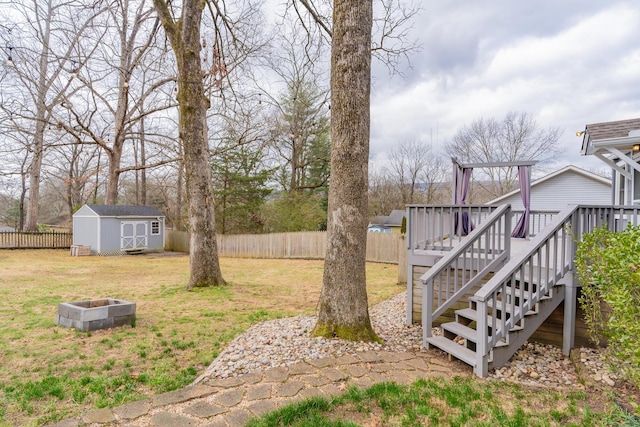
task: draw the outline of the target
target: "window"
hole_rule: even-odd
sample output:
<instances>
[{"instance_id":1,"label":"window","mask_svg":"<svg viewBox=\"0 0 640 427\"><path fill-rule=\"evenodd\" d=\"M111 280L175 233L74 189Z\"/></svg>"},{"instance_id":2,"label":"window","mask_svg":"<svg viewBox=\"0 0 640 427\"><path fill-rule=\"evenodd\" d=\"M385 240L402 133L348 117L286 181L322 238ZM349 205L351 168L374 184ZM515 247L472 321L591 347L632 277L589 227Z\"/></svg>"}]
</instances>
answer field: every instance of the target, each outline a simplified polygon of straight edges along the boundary
<instances>
[{"instance_id":1,"label":"window","mask_svg":"<svg viewBox=\"0 0 640 427\"><path fill-rule=\"evenodd\" d=\"M154 235L159 235L160 233L160 222L158 221L152 221L151 224L151 234Z\"/></svg>"}]
</instances>

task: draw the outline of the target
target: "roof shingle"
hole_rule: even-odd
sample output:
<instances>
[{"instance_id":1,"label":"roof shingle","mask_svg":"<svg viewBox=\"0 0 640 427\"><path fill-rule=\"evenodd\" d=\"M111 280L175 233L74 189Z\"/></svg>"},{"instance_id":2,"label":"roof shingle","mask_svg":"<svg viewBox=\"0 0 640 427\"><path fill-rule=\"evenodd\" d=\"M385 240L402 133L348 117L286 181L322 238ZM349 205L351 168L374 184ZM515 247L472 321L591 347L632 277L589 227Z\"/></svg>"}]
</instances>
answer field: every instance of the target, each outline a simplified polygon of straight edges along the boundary
<instances>
[{"instance_id":1,"label":"roof shingle","mask_svg":"<svg viewBox=\"0 0 640 427\"><path fill-rule=\"evenodd\" d=\"M87 204L87 206L100 216L137 216L164 217L164 214L156 208L152 206L143 206L121 205L107 205Z\"/></svg>"}]
</instances>

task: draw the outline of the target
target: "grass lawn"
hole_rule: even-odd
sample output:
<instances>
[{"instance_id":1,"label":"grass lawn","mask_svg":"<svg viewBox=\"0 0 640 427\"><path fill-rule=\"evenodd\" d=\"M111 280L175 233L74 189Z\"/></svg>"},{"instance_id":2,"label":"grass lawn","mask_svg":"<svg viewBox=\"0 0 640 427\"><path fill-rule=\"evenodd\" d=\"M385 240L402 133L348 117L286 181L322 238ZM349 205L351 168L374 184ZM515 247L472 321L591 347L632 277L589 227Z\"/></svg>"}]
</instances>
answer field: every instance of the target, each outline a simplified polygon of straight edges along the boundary
<instances>
[{"instance_id":1,"label":"grass lawn","mask_svg":"<svg viewBox=\"0 0 640 427\"><path fill-rule=\"evenodd\" d=\"M323 261L295 260L221 259L221 267L229 286L185 291L189 273L187 256L70 257L67 250L0 251L0 362L0 425L37 425L66 418L92 408L117 405L150 394L168 391L190 384L233 338L258 321L292 315L313 313L318 299L322 280ZM87 333L56 326L57 303L101 298L106 296L137 303L136 325ZM397 265L371 264L367 268L369 302L373 305L403 290L397 284Z\"/></svg>"},{"instance_id":2,"label":"grass lawn","mask_svg":"<svg viewBox=\"0 0 640 427\"><path fill-rule=\"evenodd\" d=\"M312 427L353 427L366 426L371 427L394 426L416 427L425 426L480 426L487 427L500 426L523 427L570 426L580 427L593 426L640 426L640 421L614 407L610 411L594 412L590 409L589 396L583 390L557 391L550 389L526 389L518 384L505 382L488 382L473 377L461 378L457 377L450 379L436 378L428 380L419 380L410 385L400 385L392 383L379 383L364 391L353 387L343 395L330 398L314 398L299 402L265 415L259 419L250 421L247 427L307 426Z\"/></svg>"}]
</instances>

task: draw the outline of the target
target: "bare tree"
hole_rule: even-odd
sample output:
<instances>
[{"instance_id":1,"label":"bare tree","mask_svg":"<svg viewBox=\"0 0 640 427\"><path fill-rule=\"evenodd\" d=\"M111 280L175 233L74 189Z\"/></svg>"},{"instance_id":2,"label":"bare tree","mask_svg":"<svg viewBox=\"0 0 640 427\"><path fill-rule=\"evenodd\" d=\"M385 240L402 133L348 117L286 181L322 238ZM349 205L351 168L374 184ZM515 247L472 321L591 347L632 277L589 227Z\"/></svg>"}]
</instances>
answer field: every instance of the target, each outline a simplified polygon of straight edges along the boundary
<instances>
[{"instance_id":1,"label":"bare tree","mask_svg":"<svg viewBox=\"0 0 640 427\"><path fill-rule=\"evenodd\" d=\"M207 5L216 8L220 6L217 2L210 3L200 0L185 0L182 4L181 10L177 11L169 1L161 0L153 0L156 10L175 55L178 72L177 83L179 110L180 115L179 128L180 137L184 147L184 155L187 183L187 194L189 206L190 252L190 279L187 288L225 285L219 263L216 238L215 215L211 170L209 164L210 153L207 138L206 116L210 101L205 95L201 57L201 23L204 10ZM217 22L224 28L230 29L230 23L222 15Z\"/></svg>"},{"instance_id":2,"label":"bare tree","mask_svg":"<svg viewBox=\"0 0 640 427\"><path fill-rule=\"evenodd\" d=\"M459 130L445 147L446 153L462 162L467 163L512 162L524 160L538 160L542 162L553 158L561 150L557 143L562 134L561 130L557 127L542 128L531 115L525 112L509 112L501 121L491 118L480 118ZM513 190L517 179L517 170L513 167L505 168L491 168L483 169L492 184L497 184L497 191L489 186L482 186L496 197Z\"/></svg>"},{"instance_id":3,"label":"bare tree","mask_svg":"<svg viewBox=\"0 0 640 427\"><path fill-rule=\"evenodd\" d=\"M385 172L401 194L402 205L420 202L431 203L435 198L436 184L444 179L444 172L443 163L440 157L432 152L431 147L424 143L417 141L409 141L400 144L388 153L388 165Z\"/></svg>"},{"instance_id":4,"label":"bare tree","mask_svg":"<svg viewBox=\"0 0 640 427\"><path fill-rule=\"evenodd\" d=\"M383 168L375 170L370 170L369 175L369 186L368 197L369 215L370 219L380 216L388 215L393 209L399 209L403 206L402 197L396 185L390 178L388 174Z\"/></svg>"},{"instance_id":5,"label":"bare tree","mask_svg":"<svg viewBox=\"0 0 640 427\"><path fill-rule=\"evenodd\" d=\"M14 65L13 70L19 84L29 96L28 103L23 105L22 116L31 120L31 134L28 196L26 221L23 227L27 230L37 230L39 196L42 168L46 147L45 131L51 120L53 107L59 104L69 89L69 81L65 79L70 63L67 59L79 40L93 24L95 18L105 9L66 2L26 0L15 3L11 20L16 22L16 26L6 42L11 45Z\"/></svg>"},{"instance_id":6,"label":"bare tree","mask_svg":"<svg viewBox=\"0 0 640 427\"><path fill-rule=\"evenodd\" d=\"M352 340L371 341L380 341L373 329L369 318L365 268L366 262L367 202L369 141L370 123L371 45L372 1L347 2L335 0L334 4L331 67L331 100L332 110L331 133L331 165L332 183L329 189L329 200L327 234L327 246L322 290L318 306L318 319L312 334L317 336L338 337Z\"/></svg>"}]
</instances>

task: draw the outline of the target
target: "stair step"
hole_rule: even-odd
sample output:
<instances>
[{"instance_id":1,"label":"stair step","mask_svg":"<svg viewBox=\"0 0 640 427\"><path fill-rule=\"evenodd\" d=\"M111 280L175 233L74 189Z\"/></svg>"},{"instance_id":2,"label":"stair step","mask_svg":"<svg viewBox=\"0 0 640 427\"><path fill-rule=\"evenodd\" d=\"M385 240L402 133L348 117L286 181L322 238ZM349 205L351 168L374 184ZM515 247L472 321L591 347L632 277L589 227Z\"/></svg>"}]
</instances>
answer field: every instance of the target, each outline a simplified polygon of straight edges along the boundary
<instances>
[{"instance_id":1,"label":"stair step","mask_svg":"<svg viewBox=\"0 0 640 427\"><path fill-rule=\"evenodd\" d=\"M505 310L504 311L508 313L512 313L514 308L517 309L521 309L520 305L514 307L510 304L506 304ZM535 309L531 309L524 314L527 315L527 316L537 314L538 310L534 308ZM502 301L497 300L497 307L495 307L495 311L496 310L502 311ZM493 302L494 301L491 300L487 301L487 306L493 309Z\"/></svg>"},{"instance_id":2,"label":"stair step","mask_svg":"<svg viewBox=\"0 0 640 427\"><path fill-rule=\"evenodd\" d=\"M446 330L474 343L477 341L477 335L476 330L456 322L447 322L449 323L444 323L440 325L443 330Z\"/></svg>"},{"instance_id":3,"label":"stair step","mask_svg":"<svg viewBox=\"0 0 640 427\"><path fill-rule=\"evenodd\" d=\"M442 336L433 336L426 339L427 343L436 347L444 351L454 357L466 363L471 366L476 366L476 353L473 351L446 338Z\"/></svg>"},{"instance_id":4,"label":"stair step","mask_svg":"<svg viewBox=\"0 0 640 427\"><path fill-rule=\"evenodd\" d=\"M521 289L519 288L515 288L507 287L505 291L506 295L513 296L521 298L527 297L529 294L529 292ZM545 295L540 298L540 300L544 300L552 298L552 297L548 295Z\"/></svg>"},{"instance_id":5,"label":"stair step","mask_svg":"<svg viewBox=\"0 0 640 427\"><path fill-rule=\"evenodd\" d=\"M475 329L471 328L456 322L448 322L440 325L441 328L457 335L476 344L477 340L477 334ZM500 340L496 345L496 347L504 346L508 345L506 341Z\"/></svg>"},{"instance_id":6,"label":"stair step","mask_svg":"<svg viewBox=\"0 0 640 427\"><path fill-rule=\"evenodd\" d=\"M477 321L478 319L477 310L469 308L455 310L455 314L460 317L473 321ZM488 315L487 320L489 326L493 324L493 317ZM523 327L516 325L511 329L512 331L521 330ZM495 319L496 325L500 323L500 319Z\"/></svg>"}]
</instances>

